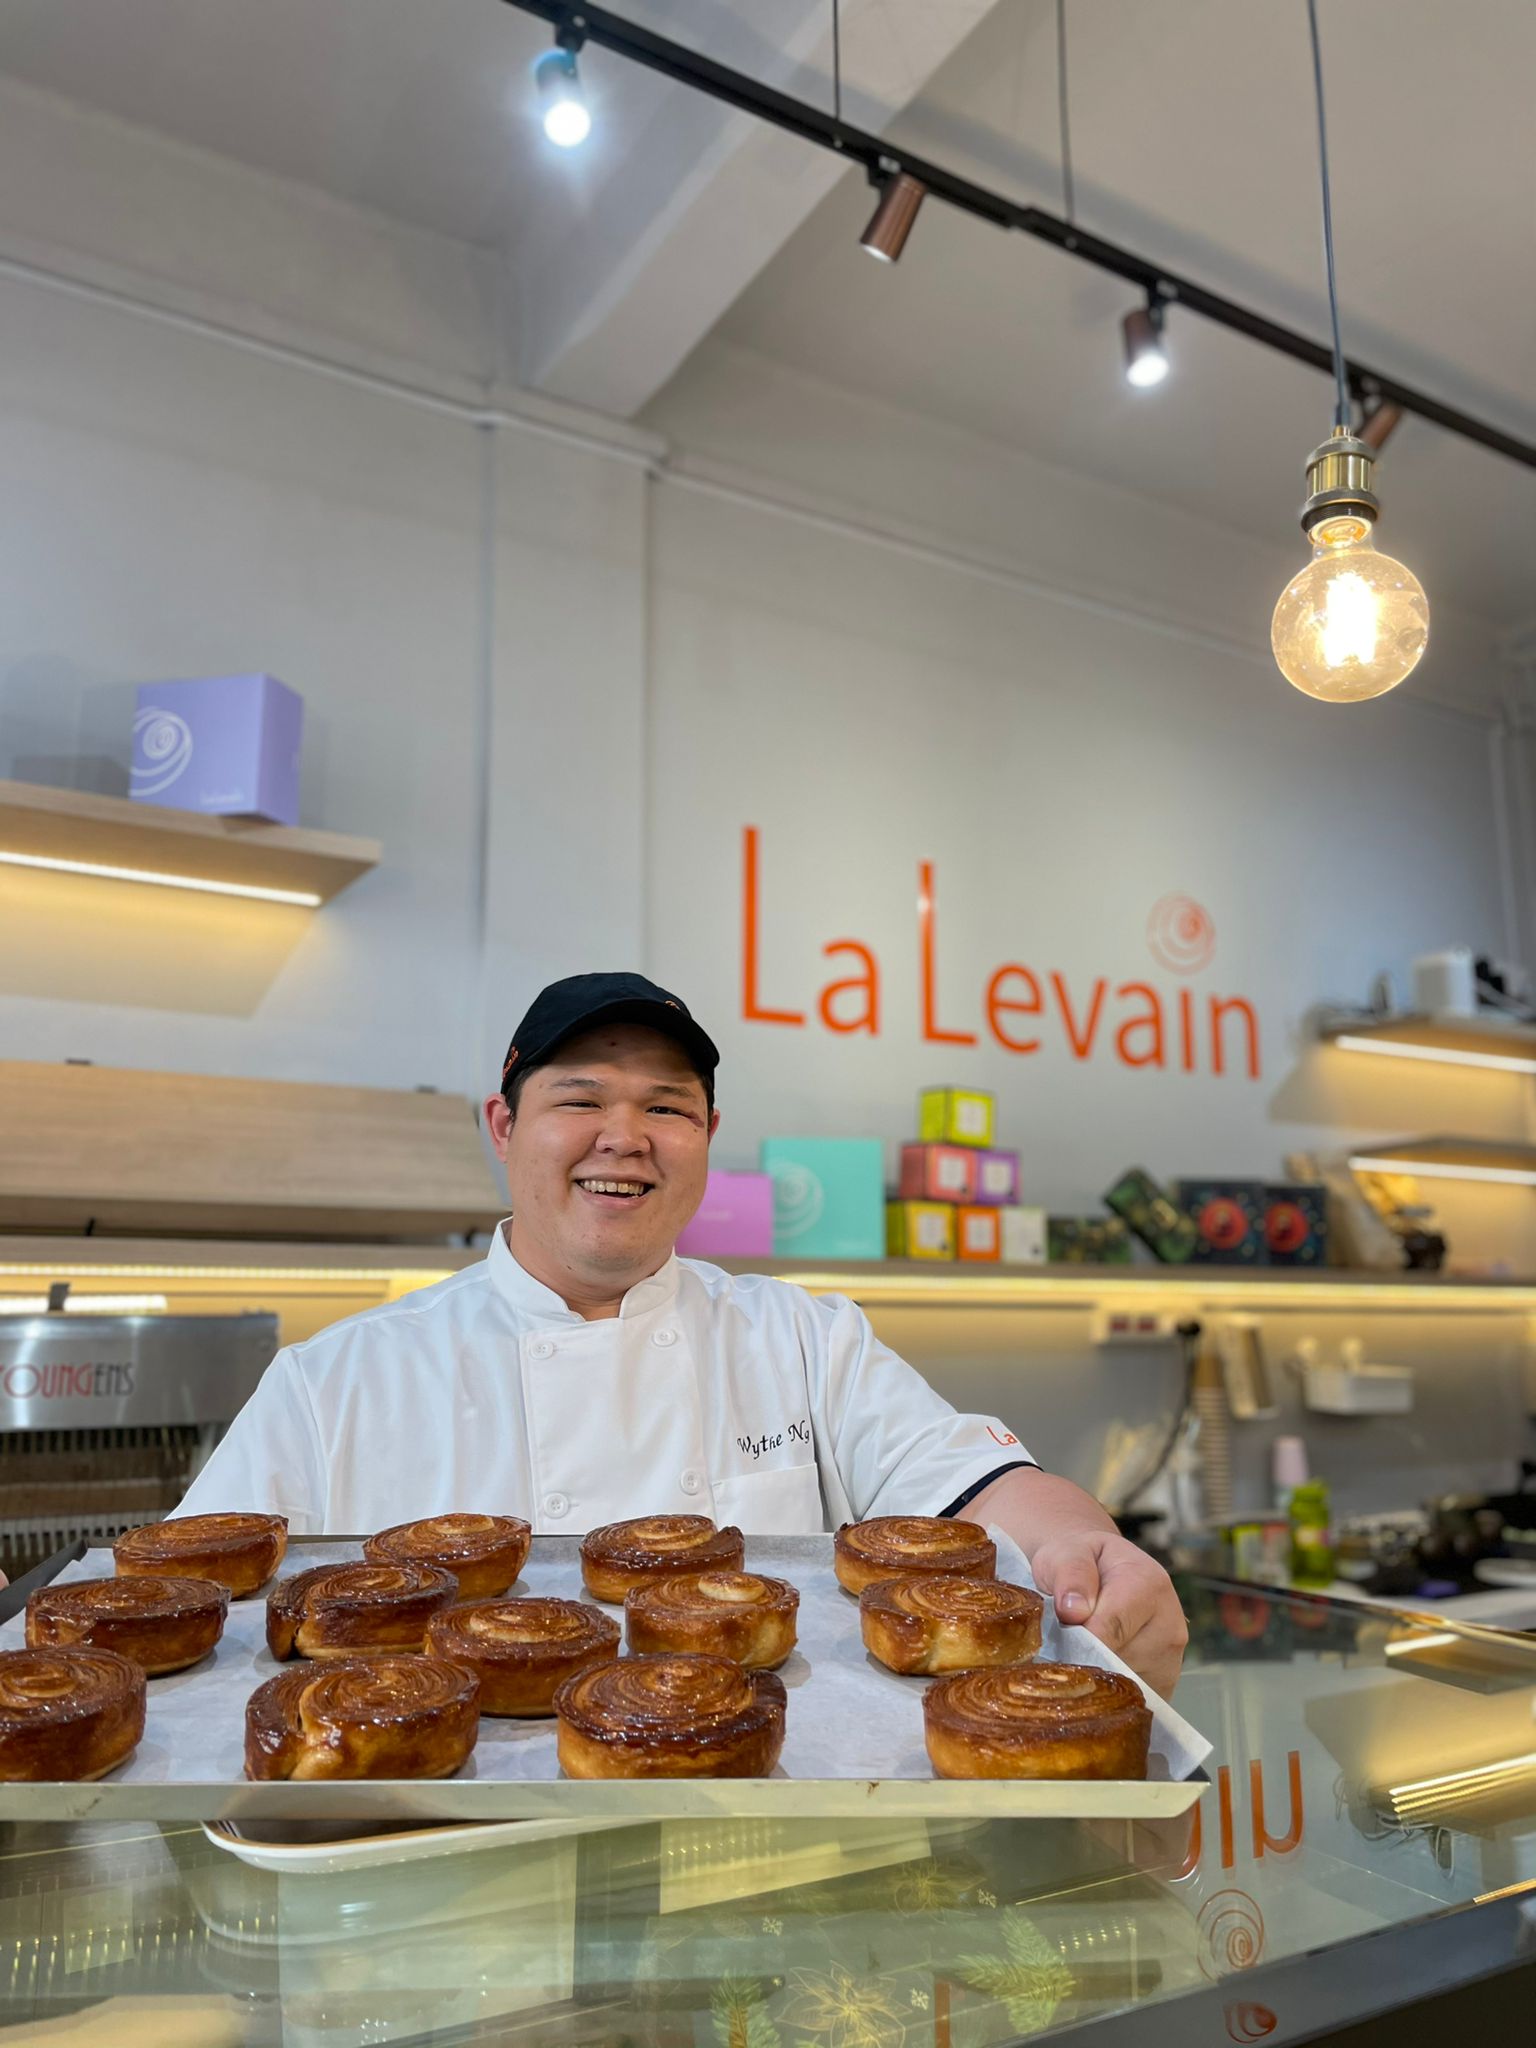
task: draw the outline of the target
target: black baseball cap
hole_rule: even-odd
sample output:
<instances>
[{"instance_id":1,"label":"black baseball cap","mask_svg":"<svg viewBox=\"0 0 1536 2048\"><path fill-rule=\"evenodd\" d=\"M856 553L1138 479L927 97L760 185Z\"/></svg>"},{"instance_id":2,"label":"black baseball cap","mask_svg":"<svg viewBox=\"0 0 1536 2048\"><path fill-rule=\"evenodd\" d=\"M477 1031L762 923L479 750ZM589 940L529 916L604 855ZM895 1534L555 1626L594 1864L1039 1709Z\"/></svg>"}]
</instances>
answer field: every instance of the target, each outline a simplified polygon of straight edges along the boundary
<instances>
[{"instance_id":1,"label":"black baseball cap","mask_svg":"<svg viewBox=\"0 0 1536 2048\"><path fill-rule=\"evenodd\" d=\"M571 1035L604 1022L641 1023L669 1036L680 1045L710 1090L720 1054L680 999L639 974L625 971L575 975L549 985L536 997L515 1032L502 1069L502 1091L515 1076L545 1062Z\"/></svg>"}]
</instances>

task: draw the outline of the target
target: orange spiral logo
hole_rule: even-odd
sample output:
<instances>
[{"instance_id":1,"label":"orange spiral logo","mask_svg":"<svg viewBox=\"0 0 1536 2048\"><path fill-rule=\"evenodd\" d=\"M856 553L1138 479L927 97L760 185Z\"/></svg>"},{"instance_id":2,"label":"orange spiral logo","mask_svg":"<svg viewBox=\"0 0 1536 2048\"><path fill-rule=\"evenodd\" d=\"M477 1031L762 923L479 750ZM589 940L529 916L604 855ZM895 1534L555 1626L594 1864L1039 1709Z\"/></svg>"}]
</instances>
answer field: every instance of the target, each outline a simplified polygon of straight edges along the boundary
<instances>
[{"instance_id":1,"label":"orange spiral logo","mask_svg":"<svg viewBox=\"0 0 1536 2048\"><path fill-rule=\"evenodd\" d=\"M1235 2042L1250 2043L1260 2040L1272 2033L1278 2023L1276 2014L1267 2006L1247 2002L1226 2006L1224 2013L1228 2037Z\"/></svg>"},{"instance_id":2,"label":"orange spiral logo","mask_svg":"<svg viewBox=\"0 0 1536 2048\"><path fill-rule=\"evenodd\" d=\"M1203 1950L1199 1958L1202 1973L1211 1981L1253 1967L1263 1955L1265 1940L1264 1920L1256 1902L1248 1895L1236 1889L1217 1892L1204 1903L1197 1920Z\"/></svg>"},{"instance_id":3,"label":"orange spiral logo","mask_svg":"<svg viewBox=\"0 0 1536 2048\"><path fill-rule=\"evenodd\" d=\"M1148 920L1147 935L1150 951L1159 965L1182 976L1195 974L1208 965L1214 956L1216 937L1214 924L1208 912L1196 901L1184 895L1169 895L1155 903Z\"/></svg>"}]
</instances>

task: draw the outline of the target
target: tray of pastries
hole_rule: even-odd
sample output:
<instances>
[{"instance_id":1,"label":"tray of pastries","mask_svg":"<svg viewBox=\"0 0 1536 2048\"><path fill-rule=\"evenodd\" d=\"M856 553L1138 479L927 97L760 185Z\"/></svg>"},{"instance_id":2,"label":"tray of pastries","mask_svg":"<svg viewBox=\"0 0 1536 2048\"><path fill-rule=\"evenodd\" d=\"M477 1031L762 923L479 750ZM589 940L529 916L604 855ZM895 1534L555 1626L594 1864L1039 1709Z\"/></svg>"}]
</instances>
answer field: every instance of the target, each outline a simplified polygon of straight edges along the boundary
<instances>
[{"instance_id":1,"label":"tray of pastries","mask_svg":"<svg viewBox=\"0 0 1536 2048\"><path fill-rule=\"evenodd\" d=\"M213 1516L157 1525L72 1561L0 1628L0 1819L293 1820L396 1823L776 1815L1159 1817L1185 1812L1200 1795L1207 1743L1083 1630L1061 1626L1005 1533L919 1517L882 1517L826 1535L757 1536L692 1515L645 1516L570 1538L533 1537L519 1518L467 1509L350 1538L290 1538L278 1517Z\"/></svg>"}]
</instances>

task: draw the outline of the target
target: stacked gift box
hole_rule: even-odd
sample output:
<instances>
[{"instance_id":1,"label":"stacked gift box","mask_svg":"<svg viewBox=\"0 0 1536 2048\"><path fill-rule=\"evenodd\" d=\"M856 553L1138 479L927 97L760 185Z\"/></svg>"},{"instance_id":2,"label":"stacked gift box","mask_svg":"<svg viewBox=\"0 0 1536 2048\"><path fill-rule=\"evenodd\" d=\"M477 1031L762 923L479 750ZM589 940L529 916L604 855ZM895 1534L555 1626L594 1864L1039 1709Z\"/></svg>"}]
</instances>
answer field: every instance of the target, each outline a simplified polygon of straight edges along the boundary
<instances>
[{"instance_id":1,"label":"stacked gift box","mask_svg":"<svg viewBox=\"0 0 1536 2048\"><path fill-rule=\"evenodd\" d=\"M1327 1264L1327 1215L1325 1190L1319 1185L1232 1179L1179 1180L1166 1190L1139 1166L1128 1170L1105 1195L1106 1202L1162 1263L1318 1267Z\"/></svg>"},{"instance_id":2,"label":"stacked gift box","mask_svg":"<svg viewBox=\"0 0 1536 2048\"><path fill-rule=\"evenodd\" d=\"M1040 1264L1046 1256L1044 1211L1019 1204L1019 1154L995 1146L995 1098L981 1091L935 1087L920 1096L918 1140L902 1145L896 1195L886 1204L886 1250L895 1258Z\"/></svg>"}]
</instances>

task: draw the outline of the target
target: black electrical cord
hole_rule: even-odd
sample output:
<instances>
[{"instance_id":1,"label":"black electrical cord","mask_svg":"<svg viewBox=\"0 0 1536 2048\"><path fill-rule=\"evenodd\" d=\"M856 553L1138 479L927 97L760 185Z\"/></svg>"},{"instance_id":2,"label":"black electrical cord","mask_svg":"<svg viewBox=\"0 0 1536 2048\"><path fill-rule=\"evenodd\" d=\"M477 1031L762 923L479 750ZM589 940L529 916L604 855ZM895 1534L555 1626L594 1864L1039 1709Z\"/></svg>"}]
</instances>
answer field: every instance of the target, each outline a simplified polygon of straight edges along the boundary
<instances>
[{"instance_id":1,"label":"black electrical cord","mask_svg":"<svg viewBox=\"0 0 1536 2048\"><path fill-rule=\"evenodd\" d=\"M1182 1390L1172 1425L1154 1460L1129 1490L1122 1494L1119 1512L1127 1512L1136 1500L1162 1473L1172 1455L1188 1416L1192 1400L1202 1326L1197 1320L1177 1325L1177 1333L1182 1345L1184 1370Z\"/></svg>"},{"instance_id":2,"label":"black electrical cord","mask_svg":"<svg viewBox=\"0 0 1536 2048\"><path fill-rule=\"evenodd\" d=\"M1324 88L1316 5L1316 0L1307 0L1318 124L1325 252L1336 393L1335 424L1341 431L1349 431L1353 423L1350 396L1341 337L1336 283L1334 241L1331 202L1331 178L1326 126Z\"/></svg>"},{"instance_id":3,"label":"black electrical cord","mask_svg":"<svg viewBox=\"0 0 1536 2048\"><path fill-rule=\"evenodd\" d=\"M1076 224L1075 197L1070 134L1065 0L1057 0L1058 109L1064 218L1071 224Z\"/></svg>"}]
</instances>

